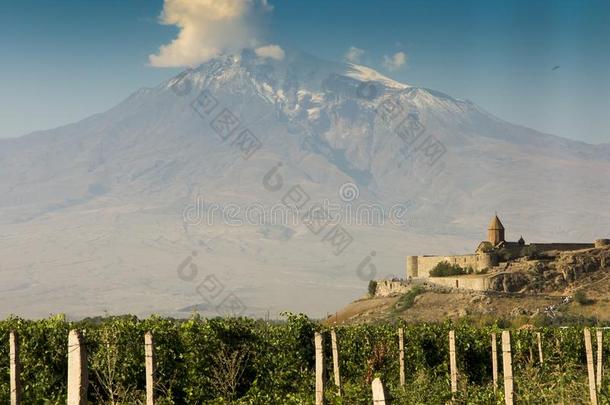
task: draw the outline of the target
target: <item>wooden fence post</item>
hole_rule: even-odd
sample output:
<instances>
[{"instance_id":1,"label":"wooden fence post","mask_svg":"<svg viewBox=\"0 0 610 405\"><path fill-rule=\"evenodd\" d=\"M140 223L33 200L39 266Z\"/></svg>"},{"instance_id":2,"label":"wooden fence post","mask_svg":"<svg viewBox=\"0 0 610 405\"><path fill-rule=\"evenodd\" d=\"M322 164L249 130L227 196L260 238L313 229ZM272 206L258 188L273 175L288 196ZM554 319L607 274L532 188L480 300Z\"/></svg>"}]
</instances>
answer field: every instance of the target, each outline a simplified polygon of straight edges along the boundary
<instances>
[{"instance_id":1,"label":"wooden fence post","mask_svg":"<svg viewBox=\"0 0 610 405\"><path fill-rule=\"evenodd\" d=\"M498 380L498 369L497 346L497 342L496 333L492 333L491 337L492 355L492 370L493 382L494 396L497 392Z\"/></svg>"},{"instance_id":2,"label":"wooden fence post","mask_svg":"<svg viewBox=\"0 0 610 405\"><path fill-rule=\"evenodd\" d=\"M597 381L597 388L599 392L601 390L601 386L603 375L603 339L602 330L597 329L596 333L597 341L597 372L596 376L597 378L596 383Z\"/></svg>"},{"instance_id":3,"label":"wooden fence post","mask_svg":"<svg viewBox=\"0 0 610 405\"><path fill-rule=\"evenodd\" d=\"M20 350L19 340L17 332L11 330L9 337L9 342L10 348L9 352L10 358L10 401L11 405L20 405L22 401L21 375Z\"/></svg>"},{"instance_id":4,"label":"wooden fence post","mask_svg":"<svg viewBox=\"0 0 610 405\"><path fill-rule=\"evenodd\" d=\"M88 375L87 364L87 352L80 332L76 330L70 330L68 340L68 370L67 405L83 405L87 404Z\"/></svg>"},{"instance_id":5,"label":"wooden fence post","mask_svg":"<svg viewBox=\"0 0 610 405\"><path fill-rule=\"evenodd\" d=\"M315 368L316 384L315 405L324 405L324 362L323 343L323 339L321 333L315 332Z\"/></svg>"},{"instance_id":6,"label":"wooden fence post","mask_svg":"<svg viewBox=\"0 0 610 405\"><path fill-rule=\"evenodd\" d=\"M458 373L457 368L456 354L455 343L455 333L453 330L449 332L449 346L450 362L451 384L451 392L456 394L457 390L457 377Z\"/></svg>"},{"instance_id":7,"label":"wooden fence post","mask_svg":"<svg viewBox=\"0 0 610 405\"><path fill-rule=\"evenodd\" d=\"M399 328L399 365L400 369L399 371L400 385L403 386L405 385L405 376L404 353L404 333L403 328Z\"/></svg>"},{"instance_id":8,"label":"wooden fence post","mask_svg":"<svg viewBox=\"0 0 610 405\"><path fill-rule=\"evenodd\" d=\"M537 335L537 340L539 356L539 360L542 365L544 361L543 358L542 343L541 334L540 332L537 332L536 337Z\"/></svg>"},{"instance_id":9,"label":"wooden fence post","mask_svg":"<svg viewBox=\"0 0 610 405\"><path fill-rule=\"evenodd\" d=\"M336 386L338 390L338 396L341 396L341 383L339 363L338 346L337 338L336 333L333 328L331 331L331 339L332 351L333 361L334 381Z\"/></svg>"},{"instance_id":10,"label":"wooden fence post","mask_svg":"<svg viewBox=\"0 0 610 405\"><path fill-rule=\"evenodd\" d=\"M373 402L374 405L390 405L390 403L385 390L382 382L379 378L375 378L372 382L372 386Z\"/></svg>"},{"instance_id":11,"label":"wooden fence post","mask_svg":"<svg viewBox=\"0 0 610 405\"><path fill-rule=\"evenodd\" d=\"M155 381L155 358L154 341L153 336L151 332L147 332L145 335L145 361L146 383L146 405L154 405L155 401L154 393Z\"/></svg>"},{"instance_id":12,"label":"wooden fence post","mask_svg":"<svg viewBox=\"0 0 610 405\"><path fill-rule=\"evenodd\" d=\"M513 405L514 397L514 387L512 365L511 340L509 331L502 331L502 343L503 365L505 400L505 405Z\"/></svg>"},{"instance_id":13,"label":"wooden fence post","mask_svg":"<svg viewBox=\"0 0 610 405\"><path fill-rule=\"evenodd\" d=\"M586 327L584 330L585 345L587 364L589 384L590 397L592 405L597 405L597 394L595 378L594 361L593 362L592 344L590 330Z\"/></svg>"}]
</instances>

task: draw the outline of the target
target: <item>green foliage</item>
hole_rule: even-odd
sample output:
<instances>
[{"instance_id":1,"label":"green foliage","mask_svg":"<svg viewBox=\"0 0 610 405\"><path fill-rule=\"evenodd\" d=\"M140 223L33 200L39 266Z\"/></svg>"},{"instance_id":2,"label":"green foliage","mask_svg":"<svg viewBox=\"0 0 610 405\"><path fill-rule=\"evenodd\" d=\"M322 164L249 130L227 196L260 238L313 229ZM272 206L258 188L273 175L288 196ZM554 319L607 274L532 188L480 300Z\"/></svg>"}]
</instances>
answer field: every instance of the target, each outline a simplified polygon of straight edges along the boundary
<instances>
[{"instance_id":1,"label":"green foliage","mask_svg":"<svg viewBox=\"0 0 610 405\"><path fill-rule=\"evenodd\" d=\"M416 297L425 291L424 287L419 286L415 286L410 290L401 296L395 305L395 312L401 312L411 307L414 303Z\"/></svg>"},{"instance_id":2,"label":"green foliage","mask_svg":"<svg viewBox=\"0 0 610 405\"><path fill-rule=\"evenodd\" d=\"M67 348L68 324L63 316L56 316L48 319L37 321L29 321L12 317L0 323L0 336L4 344L0 345L0 375L8 376L9 371L8 335L11 330L17 331L21 345L21 361L23 365L22 378L24 382L23 403L39 403L43 401L54 403L66 402ZM0 403L10 403L9 396L8 377L0 381Z\"/></svg>"},{"instance_id":3,"label":"green foliage","mask_svg":"<svg viewBox=\"0 0 610 405\"><path fill-rule=\"evenodd\" d=\"M373 297L375 295L377 288L377 281L373 280L370 280L368 286L368 290L369 296Z\"/></svg>"},{"instance_id":4,"label":"green foliage","mask_svg":"<svg viewBox=\"0 0 610 405\"><path fill-rule=\"evenodd\" d=\"M272 323L240 318L172 320L158 317L141 320L133 316L109 317L71 323L61 316L35 321L12 318L0 322L0 376L0 403L9 403L8 370L8 332L15 329L20 336L24 387L24 404L66 403L67 337L70 328L82 329L89 355L90 403L138 404L143 402L145 388L144 371L144 333L150 331L154 334L158 382L157 395L159 404L309 404L313 402L315 382L313 337L316 331L323 333L327 375L332 376L330 329L301 315L287 313L285 322ZM503 404L502 392L495 398L492 388L490 334L501 332L497 324L475 326L461 321L444 323L357 325L335 327L339 343L343 396L339 398L329 377L327 391L328 404L368 404L372 403L370 383L375 376L381 376L396 404L441 404L451 400L448 363L448 331L455 330L460 381L454 403L483 404ZM582 326L565 328L543 327L535 331L522 329L511 331L517 403L580 403L587 397L586 366ZM398 327L404 328L406 385L400 388L398 378ZM545 363L540 365L537 359L536 331L541 331ZM609 386L607 378L600 393L600 403L610 403ZM610 337L606 331L603 350L605 359L610 355ZM421 290L415 288L402 303L410 302Z\"/></svg>"},{"instance_id":5,"label":"green foliage","mask_svg":"<svg viewBox=\"0 0 610 405\"><path fill-rule=\"evenodd\" d=\"M446 261L440 261L434 268L430 270L430 276L437 277L442 277L462 275L469 274L473 272L473 268L465 269L457 264L451 264Z\"/></svg>"},{"instance_id":6,"label":"green foliage","mask_svg":"<svg viewBox=\"0 0 610 405\"><path fill-rule=\"evenodd\" d=\"M529 260L532 260L537 259L540 257L540 253L538 249L537 249L535 245L529 245L527 246L522 248L520 254L520 256L525 257Z\"/></svg>"},{"instance_id":7,"label":"green foliage","mask_svg":"<svg viewBox=\"0 0 610 405\"><path fill-rule=\"evenodd\" d=\"M573 297L576 302L582 305L589 305L593 303L593 301L587 297L586 293L584 290L580 289L581 290L576 291Z\"/></svg>"},{"instance_id":8,"label":"green foliage","mask_svg":"<svg viewBox=\"0 0 610 405\"><path fill-rule=\"evenodd\" d=\"M504 248L502 248L497 252L497 256L500 262L506 262L514 260L520 257L518 252L513 251L515 250Z\"/></svg>"},{"instance_id":9,"label":"green foliage","mask_svg":"<svg viewBox=\"0 0 610 405\"><path fill-rule=\"evenodd\" d=\"M494 251L494 247L490 242L486 242L481 246L480 251L483 253L490 253Z\"/></svg>"}]
</instances>

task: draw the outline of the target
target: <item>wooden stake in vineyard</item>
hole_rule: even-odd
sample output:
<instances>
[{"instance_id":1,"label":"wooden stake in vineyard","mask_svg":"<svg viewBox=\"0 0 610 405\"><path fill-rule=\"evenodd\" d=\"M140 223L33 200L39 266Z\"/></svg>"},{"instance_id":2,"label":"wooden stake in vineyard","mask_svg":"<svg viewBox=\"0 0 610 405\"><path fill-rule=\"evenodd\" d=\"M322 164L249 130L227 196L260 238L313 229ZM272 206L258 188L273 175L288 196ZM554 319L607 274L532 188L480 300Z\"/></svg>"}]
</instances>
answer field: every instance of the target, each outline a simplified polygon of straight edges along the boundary
<instances>
[{"instance_id":1,"label":"wooden stake in vineyard","mask_svg":"<svg viewBox=\"0 0 610 405\"><path fill-rule=\"evenodd\" d=\"M68 376L67 399L67 405L83 405L87 404L88 377L87 362L87 352L80 332L76 330L70 330L68 340Z\"/></svg>"},{"instance_id":2,"label":"wooden stake in vineyard","mask_svg":"<svg viewBox=\"0 0 610 405\"><path fill-rule=\"evenodd\" d=\"M510 331L502 331L502 343L503 365L504 382L505 398L505 405L513 405L514 401L514 386L512 364L511 342L510 335Z\"/></svg>"},{"instance_id":3,"label":"wooden stake in vineyard","mask_svg":"<svg viewBox=\"0 0 610 405\"><path fill-rule=\"evenodd\" d=\"M585 345L587 364L591 405L598 405L597 396L595 377L594 363L593 358L592 347L591 334L589 329L585 327L584 332Z\"/></svg>"},{"instance_id":4,"label":"wooden stake in vineyard","mask_svg":"<svg viewBox=\"0 0 610 405\"><path fill-rule=\"evenodd\" d=\"M323 339L320 333L316 332L314 340L315 344L315 366L316 386L315 401L315 405L324 405L324 362L323 343Z\"/></svg>"},{"instance_id":5,"label":"wooden stake in vineyard","mask_svg":"<svg viewBox=\"0 0 610 405\"><path fill-rule=\"evenodd\" d=\"M543 358L542 344L541 333L539 332L536 333L538 348L539 356L539 360L542 365L544 361Z\"/></svg>"},{"instance_id":6,"label":"wooden stake in vineyard","mask_svg":"<svg viewBox=\"0 0 610 405\"><path fill-rule=\"evenodd\" d=\"M596 330L597 346L597 375L596 373L597 381L596 379L597 390L600 391L601 389L601 385L603 373L603 339L602 330Z\"/></svg>"},{"instance_id":7,"label":"wooden stake in vineyard","mask_svg":"<svg viewBox=\"0 0 610 405\"><path fill-rule=\"evenodd\" d=\"M451 392L456 394L457 390L457 377L458 373L457 368L456 354L455 343L455 333L453 330L449 332L449 346L450 362L451 384Z\"/></svg>"},{"instance_id":8,"label":"wooden stake in vineyard","mask_svg":"<svg viewBox=\"0 0 610 405\"><path fill-rule=\"evenodd\" d=\"M494 396L497 392L498 380L498 367L497 346L497 342L496 333L492 333L491 337L492 357L492 370L493 382Z\"/></svg>"},{"instance_id":9,"label":"wooden stake in vineyard","mask_svg":"<svg viewBox=\"0 0 610 405\"><path fill-rule=\"evenodd\" d=\"M10 354L10 401L11 405L20 405L22 400L22 391L20 377L21 371L19 338L16 331L11 331L9 336Z\"/></svg>"},{"instance_id":10,"label":"wooden stake in vineyard","mask_svg":"<svg viewBox=\"0 0 610 405\"><path fill-rule=\"evenodd\" d=\"M399 371L400 385L403 386L405 385L405 376L404 353L404 333L403 328L399 328L399 365L400 369Z\"/></svg>"},{"instance_id":11,"label":"wooden stake in vineyard","mask_svg":"<svg viewBox=\"0 0 610 405\"><path fill-rule=\"evenodd\" d=\"M155 401L154 395L155 377L155 360L154 341L153 336L151 332L147 332L145 335L145 361L146 383L146 405L154 405Z\"/></svg>"},{"instance_id":12,"label":"wooden stake in vineyard","mask_svg":"<svg viewBox=\"0 0 610 405\"><path fill-rule=\"evenodd\" d=\"M390 405L389 399L388 399L382 382L379 378L375 378L372 382L372 386L373 402L374 405Z\"/></svg>"},{"instance_id":13,"label":"wooden stake in vineyard","mask_svg":"<svg viewBox=\"0 0 610 405\"><path fill-rule=\"evenodd\" d=\"M341 384L339 364L338 345L336 333L333 328L331 331L331 339L332 351L333 361L334 381L336 386L338 390L338 396L341 396Z\"/></svg>"}]
</instances>

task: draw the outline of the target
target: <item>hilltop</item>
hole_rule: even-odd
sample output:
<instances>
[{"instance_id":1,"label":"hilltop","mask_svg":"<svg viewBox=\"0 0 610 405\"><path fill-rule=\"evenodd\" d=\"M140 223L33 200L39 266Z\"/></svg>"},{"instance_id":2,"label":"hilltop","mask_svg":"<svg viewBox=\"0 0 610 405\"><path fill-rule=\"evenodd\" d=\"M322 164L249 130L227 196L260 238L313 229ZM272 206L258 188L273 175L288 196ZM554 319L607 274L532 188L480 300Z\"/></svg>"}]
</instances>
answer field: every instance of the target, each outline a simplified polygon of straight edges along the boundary
<instances>
[{"instance_id":1,"label":"hilltop","mask_svg":"<svg viewBox=\"0 0 610 405\"><path fill-rule=\"evenodd\" d=\"M502 120L471 101L420 86L400 83L363 66L329 61L288 48L282 61L257 56L251 52L222 55L150 88L140 89L111 109L72 124L0 142L0 271L4 279L0 291L1 317L13 313L30 317L44 317L53 312L65 312L74 317L94 316L105 312L189 316L193 308L214 317L226 297L238 297L236 314L275 317L281 311L305 312L317 318L359 296L363 280L356 269L374 251L375 278L402 273L405 255L414 252L438 253L439 249L455 254L469 250L475 227L496 209L514 217L513 232L533 231L528 237L544 242L543 236L561 234L569 241L590 241L610 228L610 212L602 209L610 198L610 154L607 146L587 144L543 133ZM376 204L387 210L396 205L407 211L402 224L356 226L346 217L340 221L354 241L338 256L322 234L315 235L302 223L263 221L246 222L245 208L268 209L281 203L288 191L297 186L309 197L305 210L326 200L343 208ZM277 166L284 186L276 191L264 187L263 178ZM183 262L197 267L196 277L185 281L176 271ZM354 201L341 201L338 190L346 183L355 185ZM223 292L210 297L200 285L209 276ZM216 206L227 215L207 224L207 208ZM436 154L421 146L434 141ZM233 217L238 206L242 216Z\"/></svg>"},{"instance_id":2,"label":"hilltop","mask_svg":"<svg viewBox=\"0 0 610 405\"><path fill-rule=\"evenodd\" d=\"M376 294L353 302L327 319L327 323L370 323L400 319L416 322L421 321L439 321L447 319L469 318L482 322L490 322L497 319L511 319L523 323L562 323L584 318L610 323L610 246L571 252L550 252L548 256L533 260L519 260L514 262L506 276L519 281L520 288L515 291L504 292L502 285L498 283L496 290L484 291L471 291L438 286L429 282L379 281ZM401 291L396 285L401 285L405 288Z\"/></svg>"}]
</instances>

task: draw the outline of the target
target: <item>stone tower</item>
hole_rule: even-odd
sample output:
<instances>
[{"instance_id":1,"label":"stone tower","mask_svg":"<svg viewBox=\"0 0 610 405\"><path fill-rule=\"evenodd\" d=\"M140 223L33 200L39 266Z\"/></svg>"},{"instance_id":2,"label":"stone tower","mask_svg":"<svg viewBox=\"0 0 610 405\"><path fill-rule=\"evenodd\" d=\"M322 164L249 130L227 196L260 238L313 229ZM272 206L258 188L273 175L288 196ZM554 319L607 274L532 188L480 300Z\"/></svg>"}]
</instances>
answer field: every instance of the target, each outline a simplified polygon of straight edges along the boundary
<instances>
[{"instance_id":1,"label":"stone tower","mask_svg":"<svg viewBox=\"0 0 610 405\"><path fill-rule=\"evenodd\" d=\"M495 215L490 224L488 228L488 239L491 244L495 246L501 242L505 242L505 229L497 215Z\"/></svg>"}]
</instances>

